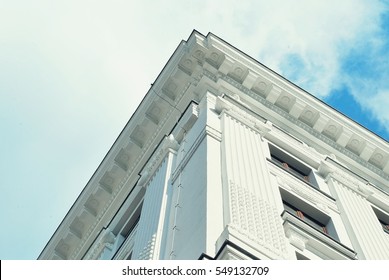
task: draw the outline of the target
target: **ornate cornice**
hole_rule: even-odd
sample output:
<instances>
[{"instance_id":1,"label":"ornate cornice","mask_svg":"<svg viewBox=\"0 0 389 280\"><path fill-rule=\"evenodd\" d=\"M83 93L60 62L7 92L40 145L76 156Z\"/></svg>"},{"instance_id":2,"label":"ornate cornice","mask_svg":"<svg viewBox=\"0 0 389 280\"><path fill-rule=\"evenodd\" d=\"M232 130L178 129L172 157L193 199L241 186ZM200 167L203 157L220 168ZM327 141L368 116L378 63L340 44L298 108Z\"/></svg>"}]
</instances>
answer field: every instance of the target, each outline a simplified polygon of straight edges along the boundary
<instances>
[{"instance_id":1,"label":"ornate cornice","mask_svg":"<svg viewBox=\"0 0 389 280\"><path fill-rule=\"evenodd\" d=\"M240 109L223 98L221 97L217 97L215 107L215 111L220 115L227 114L260 134L262 139L266 135L271 131L272 125L270 121L263 120L256 117L249 113L244 111L245 110ZM239 102L239 100L236 101Z\"/></svg>"},{"instance_id":2,"label":"ornate cornice","mask_svg":"<svg viewBox=\"0 0 389 280\"><path fill-rule=\"evenodd\" d=\"M382 170L371 163L363 159L351 151L340 145L335 141L329 137L321 133L313 128L302 121L294 117L280 107L275 105L260 95L249 89L241 84L230 77L226 75L220 74L219 77L240 91L244 93L248 96L259 102L269 109L281 116L298 127L301 128L322 142L326 144L350 158L364 167L372 171L384 179L389 180L389 175ZM211 77L217 77L215 74Z\"/></svg>"},{"instance_id":3,"label":"ornate cornice","mask_svg":"<svg viewBox=\"0 0 389 280\"><path fill-rule=\"evenodd\" d=\"M155 172L159 167L161 163L164 159L167 153L171 152L175 154L177 153L179 146L178 142L177 142L172 134L168 135L170 136L166 136L157 150L155 151L145 167L142 171L140 180L138 181L138 185L145 187L146 187L147 183L151 178Z\"/></svg>"}]
</instances>

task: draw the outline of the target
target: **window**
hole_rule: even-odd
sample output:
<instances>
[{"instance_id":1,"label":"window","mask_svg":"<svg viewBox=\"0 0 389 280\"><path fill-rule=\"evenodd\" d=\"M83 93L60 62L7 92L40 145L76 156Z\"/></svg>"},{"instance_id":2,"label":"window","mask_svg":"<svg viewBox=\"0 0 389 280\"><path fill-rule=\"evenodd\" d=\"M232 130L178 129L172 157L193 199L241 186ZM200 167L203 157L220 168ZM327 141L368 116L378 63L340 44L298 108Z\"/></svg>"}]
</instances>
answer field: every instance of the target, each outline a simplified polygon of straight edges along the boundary
<instances>
[{"instance_id":1,"label":"window","mask_svg":"<svg viewBox=\"0 0 389 280\"><path fill-rule=\"evenodd\" d=\"M313 258L328 259L355 259L356 253L351 249L341 243L338 236L333 222L330 216L308 202L281 188L280 191L284 210L281 214L285 235L289 240L290 244L296 248L296 259L306 259L306 253Z\"/></svg>"},{"instance_id":2,"label":"window","mask_svg":"<svg viewBox=\"0 0 389 280\"><path fill-rule=\"evenodd\" d=\"M131 260L132 258L132 256L133 252L131 251L126 258L126 260Z\"/></svg>"},{"instance_id":3,"label":"window","mask_svg":"<svg viewBox=\"0 0 389 280\"><path fill-rule=\"evenodd\" d=\"M306 213L302 211L294 206L284 201L283 200L284 210L288 212L295 216L304 221L311 226L319 231L323 232L323 233L328 235L328 231L326 225L318 221Z\"/></svg>"},{"instance_id":4,"label":"window","mask_svg":"<svg viewBox=\"0 0 389 280\"><path fill-rule=\"evenodd\" d=\"M280 189L280 191L283 203L284 211L299 219L312 228L333 239L339 241L334 225L330 217L315 207L305 202L299 198L293 195L287 191Z\"/></svg>"},{"instance_id":5,"label":"window","mask_svg":"<svg viewBox=\"0 0 389 280\"><path fill-rule=\"evenodd\" d=\"M274 162L283 167L283 168L291 173L296 176L304 180L305 181L309 182L309 174L306 172L302 171L289 163L288 161L281 159L278 157L274 155L271 156L271 157Z\"/></svg>"},{"instance_id":6,"label":"window","mask_svg":"<svg viewBox=\"0 0 389 280\"><path fill-rule=\"evenodd\" d=\"M384 231L385 232L389 234L389 224L381 220L378 221L380 222L382 227Z\"/></svg>"},{"instance_id":7,"label":"window","mask_svg":"<svg viewBox=\"0 0 389 280\"><path fill-rule=\"evenodd\" d=\"M297 252L296 253L296 259L299 260L311 260L309 258Z\"/></svg>"},{"instance_id":8,"label":"window","mask_svg":"<svg viewBox=\"0 0 389 280\"><path fill-rule=\"evenodd\" d=\"M271 160L272 162L292 175L314 187L317 188L317 183L314 177L312 170L298 160L277 148L270 145L269 148L270 148Z\"/></svg>"},{"instance_id":9,"label":"window","mask_svg":"<svg viewBox=\"0 0 389 280\"><path fill-rule=\"evenodd\" d=\"M385 233L389 234L389 216L383 212L379 210L374 207L373 206L373 211L374 211L378 220L381 225L382 228Z\"/></svg>"},{"instance_id":10,"label":"window","mask_svg":"<svg viewBox=\"0 0 389 280\"><path fill-rule=\"evenodd\" d=\"M137 216L136 214L134 218L133 216L123 229L121 233L122 236L127 239L133 232L134 230L137 226L140 219L140 213L138 214L137 212Z\"/></svg>"},{"instance_id":11,"label":"window","mask_svg":"<svg viewBox=\"0 0 389 280\"><path fill-rule=\"evenodd\" d=\"M137 229L140 219L143 203L142 201L135 210L129 209L133 211L130 211L127 215L122 216L128 220L123 219L123 223L120 223L121 227L122 227L117 235L118 240L120 241L117 246L117 249L111 259L132 259L132 250L134 245L135 239L137 233Z\"/></svg>"}]
</instances>

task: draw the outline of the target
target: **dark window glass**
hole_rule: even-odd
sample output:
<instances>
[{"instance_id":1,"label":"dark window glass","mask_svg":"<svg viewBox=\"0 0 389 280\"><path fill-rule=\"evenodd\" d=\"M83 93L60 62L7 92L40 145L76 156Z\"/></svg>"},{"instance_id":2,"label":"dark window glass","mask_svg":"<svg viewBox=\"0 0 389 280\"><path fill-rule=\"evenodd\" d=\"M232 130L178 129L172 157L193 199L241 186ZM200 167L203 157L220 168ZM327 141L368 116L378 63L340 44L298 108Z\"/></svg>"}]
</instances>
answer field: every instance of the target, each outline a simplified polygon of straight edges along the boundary
<instances>
[{"instance_id":1,"label":"dark window glass","mask_svg":"<svg viewBox=\"0 0 389 280\"><path fill-rule=\"evenodd\" d=\"M379 220L379 222L380 222L382 227L384 231L385 232L389 234L389 224L384 222L385 221Z\"/></svg>"},{"instance_id":2,"label":"dark window glass","mask_svg":"<svg viewBox=\"0 0 389 280\"><path fill-rule=\"evenodd\" d=\"M379 210L374 207L373 206L373 210L376 215L378 220L381 225L384 232L388 234L389 234L389 216L385 213Z\"/></svg>"}]
</instances>

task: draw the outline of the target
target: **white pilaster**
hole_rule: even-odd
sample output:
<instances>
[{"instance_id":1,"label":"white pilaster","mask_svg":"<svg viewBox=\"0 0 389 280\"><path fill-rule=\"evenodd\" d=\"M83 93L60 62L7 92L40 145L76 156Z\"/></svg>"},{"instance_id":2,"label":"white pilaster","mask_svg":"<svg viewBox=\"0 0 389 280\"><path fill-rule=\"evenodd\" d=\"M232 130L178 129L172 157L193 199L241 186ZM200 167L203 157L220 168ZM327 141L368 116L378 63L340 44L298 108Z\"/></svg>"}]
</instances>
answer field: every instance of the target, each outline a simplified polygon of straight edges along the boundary
<instances>
[{"instance_id":1,"label":"white pilaster","mask_svg":"<svg viewBox=\"0 0 389 280\"><path fill-rule=\"evenodd\" d=\"M249 244L262 254L270 258L285 258L287 253L286 245L286 241L279 214L276 207L277 204L276 200L275 188L272 187L266 162L266 156L264 143L259 132L233 117L230 113L225 111L221 113L223 131L222 150L224 200L225 202L225 225L229 227L229 233L237 232L235 238L241 239L243 243Z\"/></svg>"},{"instance_id":2,"label":"white pilaster","mask_svg":"<svg viewBox=\"0 0 389 280\"><path fill-rule=\"evenodd\" d=\"M133 254L133 259L159 259L160 255L162 234L166 214L167 192L172 167L175 156L175 152L172 148L165 144L166 142L171 143L175 141L171 137L167 137L162 144L161 150L154 155L154 160L151 159L141 179L139 184L143 184L146 189L141 215L136 236Z\"/></svg>"},{"instance_id":3,"label":"white pilaster","mask_svg":"<svg viewBox=\"0 0 389 280\"><path fill-rule=\"evenodd\" d=\"M389 243L379 223L370 203L366 199L367 195L364 191L363 186L354 179L354 181L350 176L346 177L339 172L329 174L328 183L335 195L342 219L346 225L352 243L357 253L357 257L360 259L389 259Z\"/></svg>"}]
</instances>

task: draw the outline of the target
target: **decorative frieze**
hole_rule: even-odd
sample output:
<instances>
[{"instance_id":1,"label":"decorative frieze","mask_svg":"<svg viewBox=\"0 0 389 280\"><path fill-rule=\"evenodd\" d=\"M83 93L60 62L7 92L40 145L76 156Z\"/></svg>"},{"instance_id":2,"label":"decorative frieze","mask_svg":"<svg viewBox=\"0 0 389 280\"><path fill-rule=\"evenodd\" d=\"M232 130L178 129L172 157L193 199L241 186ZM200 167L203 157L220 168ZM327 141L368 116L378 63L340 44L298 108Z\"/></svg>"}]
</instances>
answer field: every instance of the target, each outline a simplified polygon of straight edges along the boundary
<instances>
[{"instance_id":1,"label":"decorative frieze","mask_svg":"<svg viewBox=\"0 0 389 280\"><path fill-rule=\"evenodd\" d=\"M271 122L265 120L254 116L240 109L223 98L221 97L217 97L215 107L216 112L220 114L224 112L228 114L254 130L258 131L263 138L272 128ZM239 102L239 100L236 101Z\"/></svg>"},{"instance_id":2,"label":"decorative frieze","mask_svg":"<svg viewBox=\"0 0 389 280\"><path fill-rule=\"evenodd\" d=\"M230 228L233 228L248 238L250 242L254 242L264 247L280 257L284 255L286 251L286 246L279 215L275 206L251 193L247 188L238 185L231 181L230 181L229 185L231 220Z\"/></svg>"},{"instance_id":3,"label":"decorative frieze","mask_svg":"<svg viewBox=\"0 0 389 280\"><path fill-rule=\"evenodd\" d=\"M354 175L344 167L329 158L326 160L321 162L319 169L319 174L321 174L325 179L327 183L331 178L336 180L349 188L353 191L367 199L373 192L369 190L368 181L367 181L355 174Z\"/></svg>"},{"instance_id":4,"label":"decorative frieze","mask_svg":"<svg viewBox=\"0 0 389 280\"><path fill-rule=\"evenodd\" d=\"M329 214L329 208L333 211L338 212L338 210L334 199L332 199L327 195L325 195L321 192L306 184L291 176L288 176L288 174L279 170L276 168L272 168L271 173L276 177L277 183L279 186L288 191L297 195L297 196L302 198L314 205L325 213Z\"/></svg>"},{"instance_id":5,"label":"decorative frieze","mask_svg":"<svg viewBox=\"0 0 389 280\"><path fill-rule=\"evenodd\" d=\"M147 243L147 244L140 253L138 259L141 260L152 260L154 256L155 245L156 241L156 234L153 234L151 238Z\"/></svg>"},{"instance_id":6,"label":"decorative frieze","mask_svg":"<svg viewBox=\"0 0 389 280\"><path fill-rule=\"evenodd\" d=\"M330 120L326 124L322 132L314 129L311 123L295 118L286 111L282 109L255 92L245 87L226 75L220 73L220 78L226 82L254 99L292 123L308 132L313 136L352 159L366 168L367 168L383 178L389 181L389 175L382 170L384 165L381 163L385 161L386 165L389 157L381 154L377 157L380 164L377 164L373 157L368 161L364 160L354 152L338 144L336 141L341 135L343 128L341 125ZM361 150L359 154L363 151Z\"/></svg>"}]
</instances>

